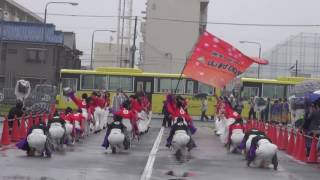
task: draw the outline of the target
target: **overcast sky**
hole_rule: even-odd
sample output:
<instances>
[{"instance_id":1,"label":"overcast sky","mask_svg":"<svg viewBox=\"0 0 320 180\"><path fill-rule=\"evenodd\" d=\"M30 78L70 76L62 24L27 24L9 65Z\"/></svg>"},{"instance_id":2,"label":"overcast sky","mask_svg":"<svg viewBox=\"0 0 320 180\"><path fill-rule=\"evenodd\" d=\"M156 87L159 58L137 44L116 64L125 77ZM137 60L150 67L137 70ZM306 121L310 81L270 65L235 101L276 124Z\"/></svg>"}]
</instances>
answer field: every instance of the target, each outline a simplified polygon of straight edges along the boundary
<instances>
[{"instance_id":1,"label":"overcast sky","mask_svg":"<svg viewBox=\"0 0 320 180\"><path fill-rule=\"evenodd\" d=\"M320 0L310 0L306 1L300 0L211 0L209 4L208 17L208 22L222 22L270 24L320 24L319 14ZM258 50L257 46L246 44L240 44L239 41L243 40L260 42L262 45L262 51L265 52L277 44L287 39L290 35L294 35L303 32L319 32L320 28L295 28L265 27L231 26L220 25L208 25L208 31L232 44L248 55L253 56L258 55ZM77 38L77 47L84 52L83 61L88 62L90 56L91 34L94 29L116 29L117 18L93 18L63 17L49 15L47 19L49 23L54 23L58 30L67 31L75 31ZM47 13L85 14L96 15L117 15L118 0L73 0L79 3L79 6L57 5L50 5ZM36 13L43 13L39 16L43 16L45 4L51 0L14 0L17 2ZM145 4L146 0L134 0L133 15L141 16L141 11L145 10ZM101 42L108 42L110 38L110 34L103 32L96 36L95 40ZM181 8L184 8L182 3Z\"/></svg>"}]
</instances>

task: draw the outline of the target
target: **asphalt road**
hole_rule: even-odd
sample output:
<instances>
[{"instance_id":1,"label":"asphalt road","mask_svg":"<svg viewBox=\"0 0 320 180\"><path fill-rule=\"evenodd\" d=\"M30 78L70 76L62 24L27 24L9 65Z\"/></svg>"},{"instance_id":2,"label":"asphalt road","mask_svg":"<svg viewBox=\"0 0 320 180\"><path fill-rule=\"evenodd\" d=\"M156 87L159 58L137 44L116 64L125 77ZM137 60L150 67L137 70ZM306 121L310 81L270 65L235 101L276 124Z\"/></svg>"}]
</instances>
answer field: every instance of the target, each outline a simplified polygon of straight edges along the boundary
<instances>
[{"instance_id":1,"label":"asphalt road","mask_svg":"<svg viewBox=\"0 0 320 180\"><path fill-rule=\"evenodd\" d=\"M41 158L26 157L25 153L16 149L12 146L6 147L2 147L0 151L0 180L61 180L65 179L75 180L126 179L135 180L140 178L148 160L148 157L160 129L160 120L153 120L151 129L148 134L142 136L140 142L134 142L131 151L115 154L111 154L110 150L106 151L100 146L105 132L90 137L72 147L67 147L64 153L55 153L51 159ZM165 147L165 142L169 132L169 128L165 129L153 166L151 179L157 180L168 179L194 179L198 180L207 179L230 180L270 180L318 180L320 173L320 166L306 164L293 160L283 153L279 152L279 170L275 171L271 168L267 169L253 168L248 168L241 155L227 153L217 137L213 135L213 127L212 122L196 122L199 131L193 136L198 147L190 152L182 162L175 159L171 150ZM173 171L174 175L167 175L168 171ZM180 177L186 173L189 177Z\"/></svg>"}]
</instances>

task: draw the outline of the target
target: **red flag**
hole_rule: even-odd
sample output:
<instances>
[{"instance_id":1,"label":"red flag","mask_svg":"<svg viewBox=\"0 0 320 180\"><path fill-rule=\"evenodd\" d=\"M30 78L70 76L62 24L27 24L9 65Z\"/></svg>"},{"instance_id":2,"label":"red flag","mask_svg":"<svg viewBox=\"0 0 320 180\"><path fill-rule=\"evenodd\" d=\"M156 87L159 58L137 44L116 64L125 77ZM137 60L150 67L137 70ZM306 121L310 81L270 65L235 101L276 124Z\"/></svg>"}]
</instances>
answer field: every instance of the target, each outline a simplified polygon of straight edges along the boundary
<instances>
[{"instance_id":1,"label":"red flag","mask_svg":"<svg viewBox=\"0 0 320 180\"><path fill-rule=\"evenodd\" d=\"M189 59L183 72L183 74L191 78L210 85L220 88L224 87L228 83L237 76L241 74L253 63L264 64L268 64L267 60L256 58L251 58L245 55L231 45L215 36L207 32L204 32L199 39Z\"/></svg>"}]
</instances>

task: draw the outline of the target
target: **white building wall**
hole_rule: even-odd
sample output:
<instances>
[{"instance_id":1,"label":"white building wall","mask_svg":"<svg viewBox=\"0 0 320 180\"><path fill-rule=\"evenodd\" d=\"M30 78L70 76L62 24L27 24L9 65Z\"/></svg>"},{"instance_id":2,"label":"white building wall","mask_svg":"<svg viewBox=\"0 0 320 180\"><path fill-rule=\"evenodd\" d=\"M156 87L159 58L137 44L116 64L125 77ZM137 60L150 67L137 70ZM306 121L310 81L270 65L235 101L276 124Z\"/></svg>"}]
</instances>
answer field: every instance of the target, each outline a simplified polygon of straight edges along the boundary
<instances>
[{"instance_id":1,"label":"white building wall","mask_svg":"<svg viewBox=\"0 0 320 180\"><path fill-rule=\"evenodd\" d=\"M98 67L117 67L119 66L119 62L117 60L117 46L116 44L108 43L104 43L96 42L94 48L93 63L93 67L94 69Z\"/></svg>"},{"instance_id":2,"label":"white building wall","mask_svg":"<svg viewBox=\"0 0 320 180\"><path fill-rule=\"evenodd\" d=\"M151 72L176 73L180 73L185 63L187 57L196 42L199 35L200 25L199 21L203 18L203 21L206 21L206 17L207 9L201 13L200 8L200 2L208 3L208 0L148 0L147 4L146 21L145 26L142 31L145 31L144 37L143 56L141 67L144 71ZM174 19L190 21L195 21L192 23L188 22L161 20L159 19Z\"/></svg>"}]
</instances>

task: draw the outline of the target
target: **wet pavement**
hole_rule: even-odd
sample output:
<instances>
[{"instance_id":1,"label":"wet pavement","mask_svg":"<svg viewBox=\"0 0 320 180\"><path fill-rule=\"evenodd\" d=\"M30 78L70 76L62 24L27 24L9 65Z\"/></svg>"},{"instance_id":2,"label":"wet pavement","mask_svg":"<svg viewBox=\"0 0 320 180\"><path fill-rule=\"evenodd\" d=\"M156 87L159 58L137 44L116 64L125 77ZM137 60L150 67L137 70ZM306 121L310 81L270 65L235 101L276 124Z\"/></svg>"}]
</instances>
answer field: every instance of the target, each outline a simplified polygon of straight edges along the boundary
<instances>
[{"instance_id":1,"label":"wet pavement","mask_svg":"<svg viewBox=\"0 0 320 180\"><path fill-rule=\"evenodd\" d=\"M100 134L92 135L81 142L72 147L67 147L64 153L54 153L51 159L36 157L26 157L26 154L22 151L16 149L12 146L0 149L0 180L86 180L125 179L139 179L147 161L149 153L153 145L154 141L160 129L160 123L157 121L152 124L152 128L149 133L141 137L140 142L134 141L130 151L124 151L117 154L111 154L110 150L106 150L100 146L103 140L105 132L101 132Z\"/></svg>"},{"instance_id":2,"label":"wet pavement","mask_svg":"<svg viewBox=\"0 0 320 180\"><path fill-rule=\"evenodd\" d=\"M133 143L133 147L130 151L117 154L111 154L110 149L106 152L100 145L104 136L104 132L90 137L72 147L67 147L64 153L55 153L51 159L26 157L25 153L16 149L12 146L1 148L0 155L0 180L73 180L127 179L132 180L139 179L146 165L149 154L158 135L160 128L160 120L153 120L151 129L148 134L142 136L141 141ZM194 122L198 128L198 132L193 136L196 142L198 147L187 154L184 161L177 161L174 156L172 151L165 147L165 142L169 132L168 128L165 129L154 163L151 179L157 180L168 179L194 179L199 180L206 179L231 180L235 179L240 180L299 180L315 180L319 179L320 170L319 165L309 165L293 160L283 153L279 152L279 162L280 164L278 172L272 169L248 168L242 156L238 154L229 154L218 140L220 139L213 134L213 122Z\"/></svg>"},{"instance_id":3,"label":"wet pavement","mask_svg":"<svg viewBox=\"0 0 320 180\"><path fill-rule=\"evenodd\" d=\"M271 166L269 169L254 168L254 167L247 168L245 159L239 154L229 154L220 142L218 137L214 135L212 123L203 122L196 122L199 131L193 137L196 142L198 147L187 154L185 160L182 162L175 159L174 152L165 147L165 142L166 138L163 138L160 147L159 152L155 161L152 177L153 180L168 179L187 179L206 180L210 179L225 180L274 180L318 180L320 173L320 165L308 165L292 159L282 152L279 152L279 170L275 172ZM170 129L166 129L164 137L167 137ZM167 175L169 171L171 175Z\"/></svg>"}]
</instances>

